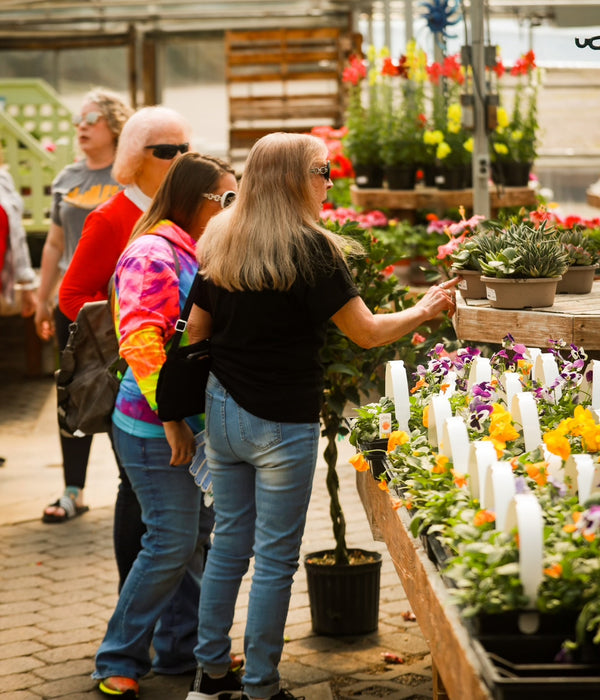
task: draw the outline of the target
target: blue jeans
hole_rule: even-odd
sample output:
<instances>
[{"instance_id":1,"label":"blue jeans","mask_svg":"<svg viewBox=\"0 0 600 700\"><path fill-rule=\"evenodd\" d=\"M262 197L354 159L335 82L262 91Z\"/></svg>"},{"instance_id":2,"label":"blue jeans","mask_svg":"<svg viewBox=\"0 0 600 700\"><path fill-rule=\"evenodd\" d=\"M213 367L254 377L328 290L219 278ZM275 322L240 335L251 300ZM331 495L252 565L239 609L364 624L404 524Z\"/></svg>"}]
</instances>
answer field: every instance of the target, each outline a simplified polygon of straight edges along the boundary
<instances>
[{"instance_id":1,"label":"blue jeans","mask_svg":"<svg viewBox=\"0 0 600 700\"><path fill-rule=\"evenodd\" d=\"M165 438L141 438L133 436L113 426L115 446L141 506L146 531L142 538L142 547L123 585L115 611L110 619L105 637L96 655L96 667L93 677L99 679L115 675L138 679L151 670L150 647L155 626L162 613L169 609L170 619L161 620L158 655L154 665L160 669L168 666L169 672L176 672L178 655L182 665L181 671L189 670L189 650L196 640L197 612L189 609L195 598L190 598L187 609L169 604L187 572L198 585L202 576L206 550L214 521L212 510L204 506L201 491L196 486L186 466L173 467L169 465L171 450ZM170 644L164 628L169 627L172 639Z\"/></svg>"},{"instance_id":2,"label":"blue jeans","mask_svg":"<svg viewBox=\"0 0 600 700\"><path fill-rule=\"evenodd\" d=\"M253 697L269 697L279 691L279 666L293 578L298 567L299 551L306 519L318 449L319 423L301 424L279 423L261 419L242 409L211 373L207 386L206 423L206 453L212 477L216 525L201 588L198 645L195 651L198 664L209 674L223 673L229 668L231 640L229 635L241 580L248 569L250 557L254 554L255 564L248 605L244 646L246 661L243 681L245 693Z\"/></svg>"}]
</instances>

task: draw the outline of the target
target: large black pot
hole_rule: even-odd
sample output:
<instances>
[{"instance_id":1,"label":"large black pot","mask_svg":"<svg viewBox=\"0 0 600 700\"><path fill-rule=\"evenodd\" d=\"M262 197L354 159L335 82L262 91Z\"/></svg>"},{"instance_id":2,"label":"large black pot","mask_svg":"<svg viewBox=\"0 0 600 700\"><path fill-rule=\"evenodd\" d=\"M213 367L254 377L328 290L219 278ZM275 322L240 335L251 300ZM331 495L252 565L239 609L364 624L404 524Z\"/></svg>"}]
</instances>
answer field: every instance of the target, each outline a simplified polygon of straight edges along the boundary
<instances>
[{"instance_id":1,"label":"large black pot","mask_svg":"<svg viewBox=\"0 0 600 700\"><path fill-rule=\"evenodd\" d=\"M321 564L314 561L327 554L332 554L332 550L324 550L305 555L304 562L307 581L313 631L317 634L333 636L366 634L378 630L380 575L382 560L380 553L362 550L357 550L369 557L370 561L362 564L351 564L342 566Z\"/></svg>"}]
</instances>

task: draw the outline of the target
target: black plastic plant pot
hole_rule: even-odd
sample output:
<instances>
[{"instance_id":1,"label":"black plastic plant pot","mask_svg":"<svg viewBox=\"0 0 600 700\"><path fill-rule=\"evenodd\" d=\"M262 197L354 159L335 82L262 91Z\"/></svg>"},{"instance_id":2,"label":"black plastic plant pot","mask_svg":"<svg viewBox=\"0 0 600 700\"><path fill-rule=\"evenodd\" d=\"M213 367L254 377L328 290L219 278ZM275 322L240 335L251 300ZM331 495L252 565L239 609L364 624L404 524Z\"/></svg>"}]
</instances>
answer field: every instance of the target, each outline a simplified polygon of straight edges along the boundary
<instances>
[{"instance_id":1,"label":"black plastic plant pot","mask_svg":"<svg viewBox=\"0 0 600 700\"><path fill-rule=\"evenodd\" d=\"M382 558L378 552L359 550L361 554L368 557L368 562L340 566L317 563L320 557L332 553L332 549L308 554L304 559L307 581L313 631L317 634L329 636L354 635L362 635L376 631L378 627L379 607L380 577Z\"/></svg>"},{"instance_id":2,"label":"black plastic plant pot","mask_svg":"<svg viewBox=\"0 0 600 700\"><path fill-rule=\"evenodd\" d=\"M386 471L385 464L386 466L388 438L382 438L369 442L360 444L360 450L364 455L370 465L371 473L376 480L379 480L380 476L385 475Z\"/></svg>"},{"instance_id":3,"label":"black plastic plant pot","mask_svg":"<svg viewBox=\"0 0 600 700\"><path fill-rule=\"evenodd\" d=\"M482 676L492 692L494 700L565 700L565 698L577 698L577 700L597 700L600 696L600 667L599 663L559 662L560 653L564 636L553 634L541 635L487 635L473 641L473 647L480 662Z\"/></svg>"}]
</instances>

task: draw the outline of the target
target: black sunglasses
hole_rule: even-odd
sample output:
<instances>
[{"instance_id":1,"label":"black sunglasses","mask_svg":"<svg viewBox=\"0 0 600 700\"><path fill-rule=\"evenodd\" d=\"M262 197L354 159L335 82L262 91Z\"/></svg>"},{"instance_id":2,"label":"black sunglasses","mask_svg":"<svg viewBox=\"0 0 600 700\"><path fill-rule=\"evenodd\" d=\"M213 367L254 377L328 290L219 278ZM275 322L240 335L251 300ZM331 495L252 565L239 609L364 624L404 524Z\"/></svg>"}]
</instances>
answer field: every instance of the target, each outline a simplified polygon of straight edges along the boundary
<instances>
[{"instance_id":1,"label":"black sunglasses","mask_svg":"<svg viewBox=\"0 0 600 700\"><path fill-rule=\"evenodd\" d=\"M331 166L330 161L327 161L326 166L311 168L309 172L313 174L318 174L323 176L326 181L330 180L331 172Z\"/></svg>"},{"instance_id":2,"label":"black sunglasses","mask_svg":"<svg viewBox=\"0 0 600 700\"><path fill-rule=\"evenodd\" d=\"M209 193L204 193L203 197L208 199L214 201L220 202L221 208L224 209L230 205L234 201L236 197L236 192L232 191L227 191L220 195Z\"/></svg>"},{"instance_id":3,"label":"black sunglasses","mask_svg":"<svg viewBox=\"0 0 600 700\"><path fill-rule=\"evenodd\" d=\"M145 149L153 149L152 155L158 159L165 160L172 160L177 154L179 152L183 154L189 151L189 142L177 145L171 144L157 144L145 146Z\"/></svg>"}]
</instances>

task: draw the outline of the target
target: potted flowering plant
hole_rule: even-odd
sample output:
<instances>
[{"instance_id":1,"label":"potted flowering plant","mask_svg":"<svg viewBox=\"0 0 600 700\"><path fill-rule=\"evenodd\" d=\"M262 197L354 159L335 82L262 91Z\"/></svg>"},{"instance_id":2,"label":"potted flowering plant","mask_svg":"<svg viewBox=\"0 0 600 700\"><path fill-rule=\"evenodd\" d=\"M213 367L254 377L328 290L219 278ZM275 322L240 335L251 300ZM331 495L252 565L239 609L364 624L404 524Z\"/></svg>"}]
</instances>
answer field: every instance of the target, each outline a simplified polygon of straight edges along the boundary
<instances>
[{"instance_id":1,"label":"potted flowering plant","mask_svg":"<svg viewBox=\"0 0 600 700\"><path fill-rule=\"evenodd\" d=\"M496 645L504 639L514 645L522 635L526 644L540 644L537 654L556 643L548 663L559 662L553 658L563 642L564 653L581 663L583 650L590 641L600 645L600 571L594 563L599 553L600 508L593 498L583 503L575 496L566 471L551 471L549 457L541 446L527 452L523 438L506 405L502 391L503 375L507 370L518 374L524 390L536 394L543 440L553 459L565 464L571 453L590 453L597 459L600 442L600 430L587 406L591 396L584 390L587 355L583 349L553 340L549 350L557 361L558 377L549 387L533 379L527 348L506 335L501 348L490 357L491 377L484 382L472 383L468 374L482 351L464 347L451 358L440 344L429 353L430 361L418 369L411 395L411 432L388 453L388 488L411 515L410 528L414 536L428 534L439 539L443 548L443 560L436 559L451 600L457 604L472 633L487 641L493 633ZM454 414L464 419L470 440L491 441L498 459L510 464L517 494L535 495L541 507L543 545L539 584L532 595L520 576L528 562L520 563L520 543L513 527L499 528L495 508L483 504L483 486L472 486L473 472L461 473L452 462L452 455L443 454L427 441L428 408L431 397L443 391L452 372L455 384L450 400ZM521 614L527 610L530 617L521 630ZM546 643L542 636L529 636L532 632L553 637ZM594 649L593 658L598 664L598 651Z\"/></svg>"},{"instance_id":2,"label":"potted flowering plant","mask_svg":"<svg viewBox=\"0 0 600 700\"><path fill-rule=\"evenodd\" d=\"M381 155L388 187L392 189L413 189L417 166L423 162L425 152L423 133L426 122L424 80L426 61L426 54L417 48L413 40L408 44L406 52L396 65L388 56L384 59L381 74L384 108L384 119L380 133Z\"/></svg>"},{"instance_id":3,"label":"potted flowering plant","mask_svg":"<svg viewBox=\"0 0 600 700\"><path fill-rule=\"evenodd\" d=\"M470 185L469 175L471 167L473 147L473 138L462 126L462 106L458 103L453 103L448 106L446 127L444 131L444 140L437 145L436 152L436 157L439 164L440 179L438 184L443 189L461 189Z\"/></svg>"},{"instance_id":4,"label":"potted flowering plant","mask_svg":"<svg viewBox=\"0 0 600 700\"><path fill-rule=\"evenodd\" d=\"M539 83L539 73L536 67L534 51L529 51L518 59L510 71L510 76L516 80L512 109L510 114L502 104L497 111L497 126L490 136L491 146L492 173L496 183L510 186L524 186L528 184L530 171L537 154L538 123L537 118L537 95ZM501 76L504 72L504 66L499 62L495 72Z\"/></svg>"},{"instance_id":5,"label":"potted flowering plant","mask_svg":"<svg viewBox=\"0 0 600 700\"><path fill-rule=\"evenodd\" d=\"M349 58L349 63L343 72L342 81L348 85L349 91L348 104L346 120L347 132L342 141L345 155L352 161L357 187L381 187L383 182L379 138L384 113L381 102L381 92L379 83L375 77L367 86L363 85L369 73L378 71L372 64L378 56L372 47L369 54L371 69L363 58L355 55Z\"/></svg>"}]
</instances>

